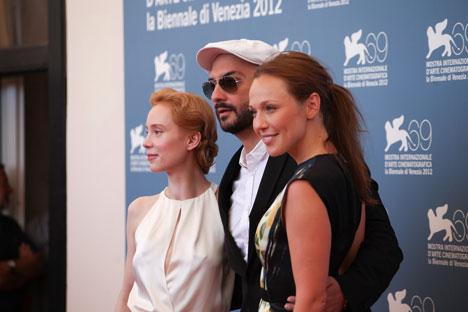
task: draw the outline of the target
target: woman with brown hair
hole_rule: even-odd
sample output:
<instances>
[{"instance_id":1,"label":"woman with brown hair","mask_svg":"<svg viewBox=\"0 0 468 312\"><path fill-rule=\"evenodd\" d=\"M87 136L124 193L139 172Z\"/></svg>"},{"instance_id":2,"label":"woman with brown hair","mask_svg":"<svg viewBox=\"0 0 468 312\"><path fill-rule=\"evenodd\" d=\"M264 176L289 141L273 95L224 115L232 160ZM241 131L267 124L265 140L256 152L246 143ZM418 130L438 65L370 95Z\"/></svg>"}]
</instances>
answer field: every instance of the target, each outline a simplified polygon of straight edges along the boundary
<instances>
[{"instance_id":1,"label":"woman with brown hair","mask_svg":"<svg viewBox=\"0 0 468 312\"><path fill-rule=\"evenodd\" d=\"M253 127L265 144L271 157L289 153L299 165L294 175L263 217L258 226L256 236L257 251L263 265L260 281L263 293L258 311L283 311L289 295L296 294L294 311L325 311L327 276L336 276L345 270L354 257L363 238L364 203L369 202L370 177L364 159L359 139L362 117L349 91L335 84L323 66L312 57L298 52L283 52L263 64L257 69L250 91L250 108L254 116Z\"/></svg>"},{"instance_id":2,"label":"woman with brown hair","mask_svg":"<svg viewBox=\"0 0 468 312\"><path fill-rule=\"evenodd\" d=\"M138 198L129 205L127 221L127 257L123 284L118 301L116 311L229 311L233 282L233 274L225 262L224 243L224 233L219 214L216 196L218 186L205 178L218 152L216 126L214 114L209 104L197 95L168 89L153 93L150 100L152 107L148 114L146 128L148 133L143 143L146 149L151 172L167 172L168 185L160 194Z\"/></svg>"}]
</instances>

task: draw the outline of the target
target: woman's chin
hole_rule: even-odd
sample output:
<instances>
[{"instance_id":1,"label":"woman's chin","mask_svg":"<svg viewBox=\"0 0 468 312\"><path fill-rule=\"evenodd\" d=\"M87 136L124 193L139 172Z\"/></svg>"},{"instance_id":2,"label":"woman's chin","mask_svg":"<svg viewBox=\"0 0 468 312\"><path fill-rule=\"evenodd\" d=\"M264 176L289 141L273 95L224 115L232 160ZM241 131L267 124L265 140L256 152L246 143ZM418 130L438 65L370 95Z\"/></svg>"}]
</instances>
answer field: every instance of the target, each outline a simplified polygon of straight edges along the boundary
<instances>
[{"instance_id":1,"label":"woman's chin","mask_svg":"<svg viewBox=\"0 0 468 312\"><path fill-rule=\"evenodd\" d=\"M275 157L283 155L286 152L281 150L280 150L276 148L268 148L267 146L267 150L268 154L272 157Z\"/></svg>"},{"instance_id":2,"label":"woman's chin","mask_svg":"<svg viewBox=\"0 0 468 312\"><path fill-rule=\"evenodd\" d=\"M162 169L164 168L154 166L150 166L150 171L153 173L160 173L166 171Z\"/></svg>"}]
</instances>

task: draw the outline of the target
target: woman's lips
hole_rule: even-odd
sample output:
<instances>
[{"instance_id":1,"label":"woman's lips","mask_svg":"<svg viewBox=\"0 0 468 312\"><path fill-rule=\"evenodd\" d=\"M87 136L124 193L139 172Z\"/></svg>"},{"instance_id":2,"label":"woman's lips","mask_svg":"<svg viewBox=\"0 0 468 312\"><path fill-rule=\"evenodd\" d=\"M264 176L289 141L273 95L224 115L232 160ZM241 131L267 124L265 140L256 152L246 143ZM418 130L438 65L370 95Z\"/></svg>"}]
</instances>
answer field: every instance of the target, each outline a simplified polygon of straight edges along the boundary
<instances>
[{"instance_id":1,"label":"woman's lips","mask_svg":"<svg viewBox=\"0 0 468 312\"><path fill-rule=\"evenodd\" d=\"M147 155L147 159L150 161L157 157L157 154L152 154L148 153Z\"/></svg>"},{"instance_id":2,"label":"woman's lips","mask_svg":"<svg viewBox=\"0 0 468 312\"><path fill-rule=\"evenodd\" d=\"M265 144L266 145L271 144L274 140L276 138L277 134L273 135L263 135L261 136L262 140Z\"/></svg>"}]
</instances>

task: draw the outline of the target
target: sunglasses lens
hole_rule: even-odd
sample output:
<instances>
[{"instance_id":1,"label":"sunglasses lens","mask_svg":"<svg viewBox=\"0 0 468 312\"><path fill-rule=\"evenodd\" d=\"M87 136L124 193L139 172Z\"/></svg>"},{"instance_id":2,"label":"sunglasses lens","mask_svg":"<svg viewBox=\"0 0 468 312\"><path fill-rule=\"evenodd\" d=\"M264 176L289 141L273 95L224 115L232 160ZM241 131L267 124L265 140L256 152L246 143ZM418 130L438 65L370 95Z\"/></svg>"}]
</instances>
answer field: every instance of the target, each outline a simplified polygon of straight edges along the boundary
<instances>
[{"instance_id":1,"label":"sunglasses lens","mask_svg":"<svg viewBox=\"0 0 468 312\"><path fill-rule=\"evenodd\" d=\"M230 76L226 76L219 79L219 84L222 89L227 92L232 93L236 91L237 91L238 86L236 81L235 78L234 78Z\"/></svg>"},{"instance_id":2,"label":"sunglasses lens","mask_svg":"<svg viewBox=\"0 0 468 312\"><path fill-rule=\"evenodd\" d=\"M220 87L225 91L231 93L235 92L238 88L237 82L234 77L228 76L227 76L220 78L218 81ZM203 83L202 86L203 92L208 99L211 99L214 90L216 85L216 81L214 80L212 81L208 81Z\"/></svg>"},{"instance_id":3,"label":"sunglasses lens","mask_svg":"<svg viewBox=\"0 0 468 312\"><path fill-rule=\"evenodd\" d=\"M211 97L215 87L215 83L213 82L207 81L202 84L202 88L203 92L207 98L211 100Z\"/></svg>"}]
</instances>

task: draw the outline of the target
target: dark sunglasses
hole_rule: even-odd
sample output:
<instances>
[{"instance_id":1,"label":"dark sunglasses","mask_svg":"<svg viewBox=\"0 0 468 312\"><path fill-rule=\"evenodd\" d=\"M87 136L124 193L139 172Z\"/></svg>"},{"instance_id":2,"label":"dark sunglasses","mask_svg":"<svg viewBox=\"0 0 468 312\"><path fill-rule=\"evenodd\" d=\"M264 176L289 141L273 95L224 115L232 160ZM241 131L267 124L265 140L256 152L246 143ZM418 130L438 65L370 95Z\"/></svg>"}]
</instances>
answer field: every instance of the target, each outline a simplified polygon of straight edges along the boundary
<instances>
[{"instance_id":1,"label":"dark sunglasses","mask_svg":"<svg viewBox=\"0 0 468 312\"><path fill-rule=\"evenodd\" d=\"M238 88L238 83L242 81L248 79L241 79L239 80L231 76L223 76L217 80L213 79L205 82L202 85L203 92L208 99L211 99L212 95L217 83L225 92L232 93L236 92Z\"/></svg>"}]
</instances>

